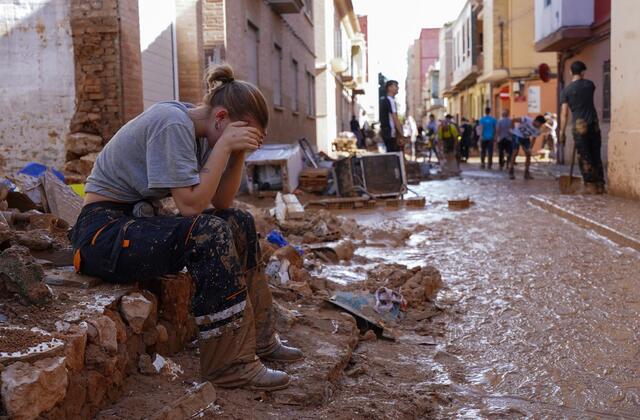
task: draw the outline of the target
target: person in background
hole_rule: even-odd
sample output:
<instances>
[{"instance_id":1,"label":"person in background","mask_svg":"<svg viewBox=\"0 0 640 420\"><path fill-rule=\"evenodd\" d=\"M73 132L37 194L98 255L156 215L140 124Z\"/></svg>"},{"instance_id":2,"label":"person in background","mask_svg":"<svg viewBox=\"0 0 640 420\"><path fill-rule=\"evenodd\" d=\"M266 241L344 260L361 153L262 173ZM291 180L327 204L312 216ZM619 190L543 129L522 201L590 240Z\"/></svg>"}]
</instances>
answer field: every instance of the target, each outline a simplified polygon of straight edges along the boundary
<instances>
[{"instance_id":1,"label":"person in background","mask_svg":"<svg viewBox=\"0 0 640 420\"><path fill-rule=\"evenodd\" d=\"M451 115L447 115L438 128L438 132L437 136L442 145L444 158L444 163L441 159L440 161L442 169L442 173L448 176L454 176L459 174L458 160L456 158L457 145L459 137L459 133Z\"/></svg>"},{"instance_id":2,"label":"person in background","mask_svg":"<svg viewBox=\"0 0 640 420\"><path fill-rule=\"evenodd\" d=\"M474 119L473 124L474 130L472 147L477 150L478 150L479 146L478 146L480 138L481 138L482 134L482 127L481 127L478 119Z\"/></svg>"},{"instance_id":3,"label":"person in background","mask_svg":"<svg viewBox=\"0 0 640 420\"><path fill-rule=\"evenodd\" d=\"M605 182L603 166L601 158L601 134L598 117L593 100L596 87L593 82L585 78L586 66L582 61L576 61L571 64L572 82L565 87L560 96L561 112L560 143L566 143L566 128L570 110L573 118L573 137L579 158L578 162L585 186L587 192L601 194L605 192Z\"/></svg>"},{"instance_id":4,"label":"person in background","mask_svg":"<svg viewBox=\"0 0 640 420\"><path fill-rule=\"evenodd\" d=\"M551 152L554 156L556 163L560 160L560 155L562 155L562 161L564 161L564 145L562 145L562 152L560 149L560 145L558 141L558 120L557 115L547 111L544 115L547 121L544 125L547 129L547 134L545 137L546 142L551 150Z\"/></svg>"},{"instance_id":5,"label":"person in background","mask_svg":"<svg viewBox=\"0 0 640 420\"><path fill-rule=\"evenodd\" d=\"M460 160L466 163L469 157L470 149L473 139L473 134L474 130L468 119L464 116L462 119L462 124L460 128L460 138L461 136L460 145Z\"/></svg>"},{"instance_id":6,"label":"person in background","mask_svg":"<svg viewBox=\"0 0 640 420\"><path fill-rule=\"evenodd\" d=\"M399 85L397 81L393 80L388 80L385 85L387 96L380 98L379 108L381 129L381 136L386 146L387 152L397 152L401 151L404 144L403 129L401 124L398 118L395 97L399 90Z\"/></svg>"},{"instance_id":7,"label":"person in background","mask_svg":"<svg viewBox=\"0 0 640 420\"><path fill-rule=\"evenodd\" d=\"M363 149L367 147L365 147L364 138L359 122L354 114L353 116L352 114L352 118L350 122L350 128L357 140L356 144L358 149Z\"/></svg>"},{"instance_id":8,"label":"person in background","mask_svg":"<svg viewBox=\"0 0 640 420\"><path fill-rule=\"evenodd\" d=\"M534 119L528 116L514 119L512 121L518 125L510 131L514 137L513 143L514 147L509 167L509 179L515 179L514 166L520 147L524 150L526 156L524 178L526 180L532 180L533 178L530 173L531 152L536 139L541 133L541 129L546 121L544 116L539 115Z\"/></svg>"},{"instance_id":9,"label":"person in background","mask_svg":"<svg viewBox=\"0 0 640 420\"><path fill-rule=\"evenodd\" d=\"M509 110L502 110L502 118L497 123L497 133L499 157L499 165L501 172L505 167L505 165L508 166L512 156L513 142L511 133L511 129L513 124L509 116Z\"/></svg>"},{"instance_id":10,"label":"person in background","mask_svg":"<svg viewBox=\"0 0 640 420\"><path fill-rule=\"evenodd\" d=\"M485 157L488 157L488 163L487 167L489 170L492 168L493 150L496 134L496 129L497 121L491 114L491 110L488 106L485 110L485 116L480 119L479 124L481 128L481 169L485 169Z\"/></svg>"}]
</instances>

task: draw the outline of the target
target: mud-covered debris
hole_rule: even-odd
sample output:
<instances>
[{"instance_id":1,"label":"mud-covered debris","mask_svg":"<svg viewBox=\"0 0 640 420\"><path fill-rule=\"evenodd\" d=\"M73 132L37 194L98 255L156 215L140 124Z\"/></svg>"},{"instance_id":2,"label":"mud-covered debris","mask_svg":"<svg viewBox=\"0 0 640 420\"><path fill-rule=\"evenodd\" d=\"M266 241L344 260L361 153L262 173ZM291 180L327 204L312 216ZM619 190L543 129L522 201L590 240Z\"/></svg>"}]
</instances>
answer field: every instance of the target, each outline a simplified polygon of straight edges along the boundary
<instances>
[{"instance_id":1,"label":"mud-covered debris","mask_svg":"<svg viewBox=\"0 0 640 420\"><path fill-rule=\"evenodd\" d=\"M151 356L145 353L144 353L139 356L138 363L138 369L141 374L150 375L156 375L159 373L156 369L153 363Z\"/></svg>"},{"instance_id":2,"label":"mud-covered debris","mask_svg":"<svg viewBox=\"0 0 640 420\"><path fill-rule=\"evenodd\" d=\"M205 382L196 386L181 397L150 418L152 420L165 420L195 418L200 417L204 418L214 413L215 409L216 392L213 386L209 382Z\"/></svg>"},{"instance_id":3,"label":"mud-covered debris","mask_svg":"<svg viewBox=\"0 0 640 420\"><path fill-rule=\"evenodd\" d=\"M417 308L422 307L425 302L434 300L439 290L442 288L443 284L440 272L435 268L431 266L427 266L422 268L409 279L405 283L400 289L400 291L403 295L409 306Z\"/></svg>"},{"instance_id":4,"label":"mud-covered debris","mask_svg":"<svg viewBox=\"0 0 640 420\"><path fill-rule=\"evenodd\" d=\"M49 249L53 247L54 243L54 239L50 235L50 231L42 229L36 229L38 230L24 231L26 232L17 231L15 234L15 239L17 243L26 247L32 250L40 251Z\"/></svg>"},{"instance_id":5,"label":"mud-covered debris","mask_svg":"<svg viewBox=\"0 0 640 420\"><path fill-rule=\"evenodd\" d=\"M25 247L14 245L0 253L0 296L11 297L14 293L26 299L29 303L36 304L42 304L50 301L52 295L50 289L43 283L44 275L44 271L41 265L36 262L34 258Z\"/></svg>"},{"instance_id":6,"label":"mud-covered debris","mask_svg":"<svg viewBox=\"0 0 640 420\"><path fill-rule=\"evenodd\" d=\"M303 258L295 248L290 245L277 249L274 253L273 256L277 258L277 259L281 261L285 259L289 261L290 265L295 267L302 268L304 262Z\"/></svg>"}]
</instances>

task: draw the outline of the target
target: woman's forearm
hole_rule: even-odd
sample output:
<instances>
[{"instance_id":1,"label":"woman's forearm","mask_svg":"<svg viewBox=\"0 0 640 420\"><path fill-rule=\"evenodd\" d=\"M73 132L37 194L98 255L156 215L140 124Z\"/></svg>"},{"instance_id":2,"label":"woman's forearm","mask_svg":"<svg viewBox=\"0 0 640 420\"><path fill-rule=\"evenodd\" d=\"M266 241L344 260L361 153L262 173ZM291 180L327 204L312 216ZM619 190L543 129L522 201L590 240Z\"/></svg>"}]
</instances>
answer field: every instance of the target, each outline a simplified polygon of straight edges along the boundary
<instances>
[{"instance_id":1,"label":"woman's forearm","mask_svg":"<svg viewBox=\"0 0 640 420\"><path fill-rule=\"evenodd\" d=\"M172 195L181 214L185 216L197 215L210 206L213 198L220 185L224 170L230 159L230 152L226 148L216 145L199 173L200 179L200 183L194 186L175 188L171 189Z\"/></svg>"},{"instance_id":2,"label":"woman's forearm","mask_svg":"<svg viewBox=\"0 0 640 420\"><path fill-rule=\"evenodd\" d=\"M228 161L227 167L219 184L212 201L213 206L218 209L223 209L231 206L239 188L242 180L245 154L244 152L235 152L237 153L232 153Z\"/></svg>"}]
</instances>

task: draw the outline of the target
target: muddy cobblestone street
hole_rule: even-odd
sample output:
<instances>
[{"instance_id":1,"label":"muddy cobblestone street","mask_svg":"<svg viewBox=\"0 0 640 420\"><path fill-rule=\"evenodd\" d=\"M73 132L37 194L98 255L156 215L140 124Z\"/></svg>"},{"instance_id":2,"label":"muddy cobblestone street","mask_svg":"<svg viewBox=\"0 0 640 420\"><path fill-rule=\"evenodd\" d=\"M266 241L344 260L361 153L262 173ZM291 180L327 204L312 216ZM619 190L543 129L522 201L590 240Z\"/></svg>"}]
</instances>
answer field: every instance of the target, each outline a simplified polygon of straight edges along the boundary
<instances>
[{"instance_id":1,"label":"muddy cobblestone street","mask_svg":"<svg viewBox=\"0 0 640 420\"><path fill-rule=\"evenodd\" d=\"M636 417L640 409L640 379L636 345L639 328L640 292L636 286L640 269L640 256L636 251L616 245L606 239L528 204L529 194L556 192L557 186L552 179L539 179L526 183L520 179L510 182L496 173L467 171L462 179L423 183L415 190L429 199L425 211L398 212L395 218L388 214L359 214L355 218L364 225L381 227L388 223L381 218L388 217L413 232L406 244L390 253L383 248L364 248L356 252L378 261L435 265L442 273L446 285L437 302L447 310L437 319L444 327L433 358L439 415L443 417L556 416ZM470 196L476 203L469 210L449 212L446 199L453 195Z\"/></svg>"}]
</instances>

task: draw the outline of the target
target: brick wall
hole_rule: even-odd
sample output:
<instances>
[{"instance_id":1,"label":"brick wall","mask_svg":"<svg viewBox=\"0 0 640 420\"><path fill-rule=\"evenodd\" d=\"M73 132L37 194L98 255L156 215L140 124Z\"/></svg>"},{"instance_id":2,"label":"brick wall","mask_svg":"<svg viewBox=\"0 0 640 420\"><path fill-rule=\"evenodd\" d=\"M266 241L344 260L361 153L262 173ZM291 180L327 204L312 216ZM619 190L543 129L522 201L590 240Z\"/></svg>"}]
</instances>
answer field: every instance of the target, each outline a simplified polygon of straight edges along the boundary
<instances>
[{"instance_id":1,"label":"brick wall","mask_svg":"<svg viewBox=\"0 0 640 420\"><path fill-rule=\"evenodd\" d=\"M71 122L70 132L84 132L99 135L105 139L110 138L122 124L123 120L120 99L120 94L122 87L120 77L119 37L118 4L117 0L106 0L91 2L80 0L71 0L71 27L74 49L76 84L76 112Z\"/></svg>"},{"instance_id":2,"label":"brick wall","mask_svg":"<svg viewBox=\"0 0 640 420\"><path fill-rule=\"evenodd\" d=\"M130 0L120 0L119 5L120 27L120 57L122 65L120 71L122 87L122 114L125 123L143 111L142 74L142 66L140 44L139 15L138 10L138 2Z\"/></svg>"},{"instance_id":3,"label":"brick wall","mask_svg":"<svg viewBox=\"0 0 640 420\"><path fill-rule=\"evenodd\" d=\"M76 111L70 123L70 133L86 133L100 136L106 143L123 124L143 111L142 94L141 65L137 2L122 0L71 0L70 18L75 64ZM88 175L92 165L86 164L88 158L92 163L96 156L83 158L78 150L70 150L70 138L67 143L65 171L71 181L80 182Z\"/></svg>"},{"instance_id":4,"label":"brick wall","mask_svg":"<svg viewBox=\"0 0 640 420\"><path fill-rule=\"evenodd\" d=\"M202 26L202 0L176 0L176 37L178 56L179 90L180 100L195 103L202 101L203 91L204 63L203 35Z\"/></svg>"},{"instance_id":5,"label":"brick wall","mask_svg":"<svg viewBox=\"0 0 640 420\"><path fill-rule=\"evenodd\" d=\"M224 6L224 0L203 0L203 45L206 51L220 48L220 58L224 60L225 25Z\"/></svg>"},{"instance_id":6,"label":"brick wall","mask_svg":"<svg viewBox=\"0 0 640 420\"><path fill-rule=\"evenodd\" d=\"M316 126L315 115L307 116L307 101L315 101L306 94L306 79L305 75L307 71L315 75L314 30L312 22L303 12L295 14L278 15L262 0L226 0L225 5L225 26L226 30L225 49L225 58L233 67L239 79L246 79L249 73L246 49L248 21L257 27L259 32L258 86L264 94L270 107L270 124L266 143L291 143L302 137L306 137L313 145L316 141ZM278 44L282 51L282 106L274 106L274 83L273 64L274 44ZM292 60L296 60L298 64L298 111L293 110L293 100L295 75L293 71Z\"/></svg>"}]
</instances>

